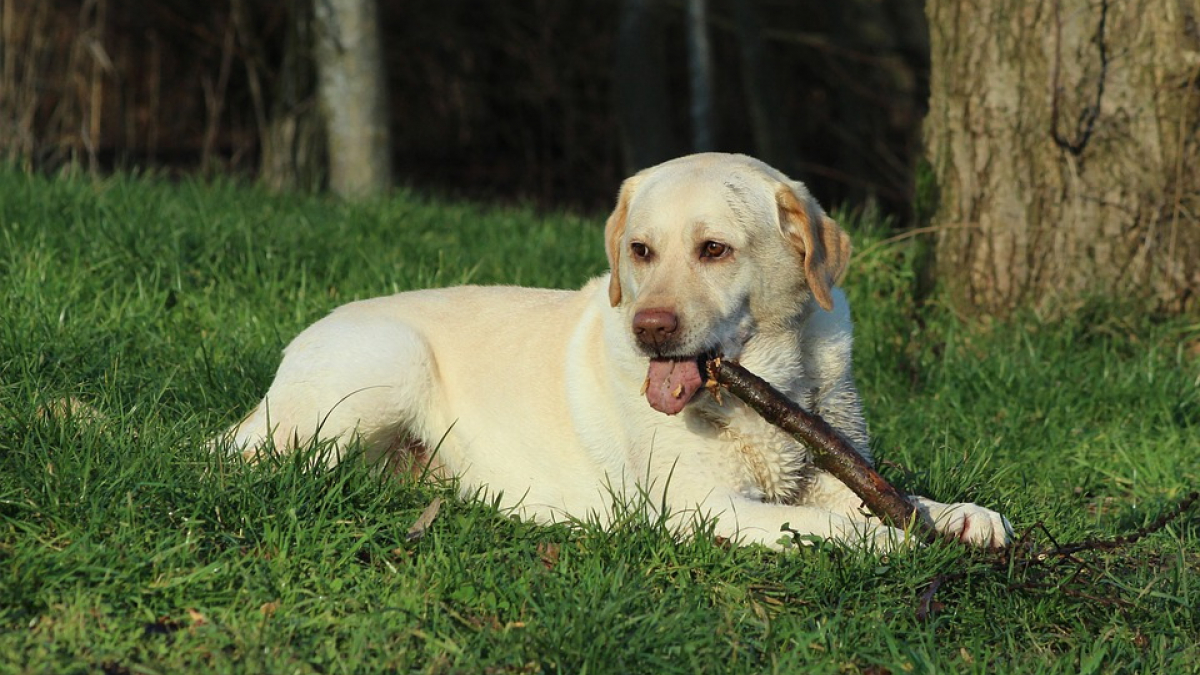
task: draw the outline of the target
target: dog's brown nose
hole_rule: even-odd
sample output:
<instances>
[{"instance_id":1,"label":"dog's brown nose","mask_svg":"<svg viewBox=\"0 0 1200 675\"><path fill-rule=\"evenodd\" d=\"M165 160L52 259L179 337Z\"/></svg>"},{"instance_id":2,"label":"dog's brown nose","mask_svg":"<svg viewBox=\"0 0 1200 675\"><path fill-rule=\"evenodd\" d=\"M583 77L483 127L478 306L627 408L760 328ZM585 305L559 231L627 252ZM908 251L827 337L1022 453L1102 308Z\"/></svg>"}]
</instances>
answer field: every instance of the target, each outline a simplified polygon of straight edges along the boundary
<instances>
[{"instance_id":1,"label":"dog's brown nose","mask_svg":"<svg viewBox=\"0 0 1200 675\"><path fill-rule=\"evenodd\" d=\"M636 312L632 324L635 336L640 343L647 347L659 349L671 340L678 327L678 317L669 309L647 309Z\"/></svg>"}]
</instances>

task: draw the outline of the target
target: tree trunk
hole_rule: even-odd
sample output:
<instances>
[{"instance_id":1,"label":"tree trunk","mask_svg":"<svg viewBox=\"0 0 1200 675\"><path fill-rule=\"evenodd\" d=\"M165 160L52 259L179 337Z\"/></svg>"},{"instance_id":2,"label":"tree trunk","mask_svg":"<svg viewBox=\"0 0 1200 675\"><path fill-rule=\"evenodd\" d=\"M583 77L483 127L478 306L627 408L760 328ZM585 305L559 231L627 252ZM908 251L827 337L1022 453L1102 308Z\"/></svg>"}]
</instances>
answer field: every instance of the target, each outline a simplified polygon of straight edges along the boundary
<instances>
[{"instance_id":1,"label":"tree trunk","mask_svg":"<svg viewBox=\"0 0 1200 675\"><path fill-rule=\"evenodd\" d=\"M319 76L319 96L326 123L331 188L339 195L354 196L379 192L387 188L391 179L390 140L387 126L385 80L383 73L376 4L374 0L314 0L314 16L317 25L316 48Z\"/></svg>"},{"instance_id":2,"label":"tree trunk","mask_svg":"<svg viewBox=\"0 0 1200 675\"><path fill-rule=\"evenodd\" d=\"M937 262L939 275L959 300L982 310L1004 312L1022 305L1062 311L1098 295L1132 300L1154 308L1181 311L1196 307L1200 281L1200 37L1193 28L1200 22L1200 4L1194 0L994 0L929 0L926 10L930 26L932 60L930 112L926 122L926 147L939 188Z\"/></svg>"},{"instance_id":3,"label":"tree trunk","mask_svg":"<svg viewBox=\"0 0 1200 675\"><path fill-rule=\"evenodd\" d=\"M287 0L286 25L278 63L271 63L271 54L256 24L249 0L231 0L231 17L237 33L256 119L259 141L259 180L273 190L314 190L319 188L324 170L324 123L315 104L316 84L311 0ZM274 86L268 86L273 78Z\"/></svg>"},{"instance_id":4,"label":"tree trunk","mask_svg":"<svg viewBox=\"0 0 1200 675\"><path fill-rule=\"evenodd\" d=\"M735 25L740 56L739 63L756 157L792 175L799 172L792 165L793 141L789 133L789 121L781 114L784 110L779 94L784 86L777 70L773 67L764 34L759 5L755 0L736 0L734 7Z\"/></svg>"},{"instance_id":5,"label":"tree trunk","mask_svg":"<svg viewBox=\"0 0 1200 675\"><path fill-rule=\"evenodd\" d=\"M621 5L619 26L616 41L616 55L614 78L614 107L619 126L626 176L672 158L678 145L671 119L662 10L658 0L624 0Z\"/></svg>"},{"instance_id":6,"label":"tree trunk","mask_svg":"<svg viewBox=\"0 0 1200 675\"><path fill-rule=\"evenodd\" d=\"M688 63L691 101L690 112L692 127L692 152L707 152L715 149L715 125L713 83L713 61L708 34L706 0L687 0L687 25Z\"/></svg>"}]
</instances>

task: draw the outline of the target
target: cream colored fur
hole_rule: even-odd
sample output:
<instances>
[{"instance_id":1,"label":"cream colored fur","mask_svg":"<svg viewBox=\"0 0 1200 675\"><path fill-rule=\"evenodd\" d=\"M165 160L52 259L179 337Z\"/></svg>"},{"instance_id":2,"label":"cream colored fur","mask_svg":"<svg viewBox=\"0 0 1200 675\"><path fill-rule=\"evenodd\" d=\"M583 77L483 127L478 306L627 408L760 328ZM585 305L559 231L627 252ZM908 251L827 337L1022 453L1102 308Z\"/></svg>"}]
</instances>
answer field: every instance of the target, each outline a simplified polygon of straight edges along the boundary
<instances>
[{"instance_id":1,"label":"cream colored fur","mask_svg":"<svg viewBox=\"0 0 1200 675\"><path fill-rule=\"evenodd\" d=\"M697 512L716 519L717 535L776 546L784 524L801 533L888 549L904 541L904 534L865 516L858 498L835 479L812 468L805 450L734 399L702 391L676 416L653 410L642 393L650 355L634 338L630 322L640 309L667 308L679 317L679 332L670 357L721 351L824 417L869 457L868 437L852 375L852 327L845 295L835 286L849 260L850 241L801 185L751 157L713 153L685 157L645 170L625 182L604 237L613 271L575 291L498 287L464 287L410 292L347 304L305 330L287 348L276 378L263 400L225 439L234 448L252 453L270 438L284 452L318 435L344 445L356 438L376 456L404 446L404 438L438 451L433 461L438 470L459 476L466 491L481 487L520 514L543 522L610 513L612 493L648 492L651 505L665 504L684 530ZM914 496L917 507L943 531L981 547L1008 543L1012 530L999 514L972 504L945 505ZM697 253L710 241L725 245L727 252L717 260ZM629 255L634 243L654 251L646 260Z\"/></svg>"}]
</instances>

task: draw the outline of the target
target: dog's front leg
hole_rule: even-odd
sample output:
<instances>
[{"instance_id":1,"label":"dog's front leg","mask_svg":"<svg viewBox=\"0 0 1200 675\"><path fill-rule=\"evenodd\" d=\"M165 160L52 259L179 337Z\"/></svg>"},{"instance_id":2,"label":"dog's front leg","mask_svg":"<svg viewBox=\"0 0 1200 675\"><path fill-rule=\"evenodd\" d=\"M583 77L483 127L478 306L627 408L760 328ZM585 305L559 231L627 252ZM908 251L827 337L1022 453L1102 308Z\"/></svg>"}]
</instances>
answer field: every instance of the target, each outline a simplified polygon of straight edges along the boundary
<instances>
[{"instance_id":1,"label":"dog's front leg","mask_svg":"<svg viewBox=\"0 0 1200 675\"><path fill-rule=\"evenodd\" d=\"M701 503L698 515L715 520L715 534L744 543L757 543L776 549L783 548L793 535L816 537L835 540L850 546L886 553L907 544L906 535L902 530L884 525L877 520L851 518L819 506L807 505L787 505L761 502L738 495L710 498Z\"/></svg>"}]
</instances>

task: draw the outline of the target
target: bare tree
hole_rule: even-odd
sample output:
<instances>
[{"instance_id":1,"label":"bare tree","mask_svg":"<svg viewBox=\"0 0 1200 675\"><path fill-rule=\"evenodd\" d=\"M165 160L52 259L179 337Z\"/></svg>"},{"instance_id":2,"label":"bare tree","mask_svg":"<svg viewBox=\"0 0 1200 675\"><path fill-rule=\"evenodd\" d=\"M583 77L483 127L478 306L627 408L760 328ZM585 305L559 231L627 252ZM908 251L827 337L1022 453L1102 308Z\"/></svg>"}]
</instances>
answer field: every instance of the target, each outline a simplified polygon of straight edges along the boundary
<instances>
[{"instance_id":1,"label":"bare tree","mask_svg":"<svg viewBox=\"0 0 1200 675\"><path fill-rule=\"evenodd\" d=\"M386 94L375 0L314 0L314 17L317 25L316 48L319 77L319 96L326 123L331 188L339 195L351 196L378 192L389 186L391 178L390 144L386 110Z\"/></svg>"},{"instance_id":2,"label":"bare tree","mask_svg":"<svg viewBox=\"0 0 1200 675\"><path fill-rule=\"evenodd\" d=\"M706 0L687 0L687 23L688 61L691 103L690 110L692 137L692 151L698 152L715 150L715 126L713 80L713 62L708 35L708 17Z\"/></svg>"},{"instance_id":3,"label":"bare tree","mask_svg":"<svg viewBox=\"0 0 1200 675\"><path fill-rule=\"evenodd\" d=\"M793 174L792 140L788 131L788 125L782 114L783 108L779 95L781 86L768 54L761 17L756 0L737 0L734 4L737 38L740 54L740 66L756 155L761 159Z\"/></svg>"},{"instance_id":4,"label":"bare tree","mask_svg":"<svg viewBox=\"0 0 1200 675\"><path fill-rule=\"evenodd\" d=\"M255 23L253 8L248 0L231 0L231 21L236 30L255 118L259 144L259 180L273 189L313 189L319 186L323 171L324 126L315 104L316 84L311 0L286 0L283 6L286 18L278 62L272 63L269 49Z\"/></svg>"},{"instance_id":5,"label":"bare tree","mask_svg":"<svg viewBox=\"0 0 1200 675\"><path fill-rule=\"evenodd\" d=\"M937 252L939 274L969 305L1001 312L1019 305L1067 307L1093 294L1138 298L1160 308L1183 310L1194 306L1200 290L1200 132L1200 4L1183 0L1055 0L1032 4L1020 1L929 0L926 10L930 25L932 60L930 112L926 122L926 146L942 196L934 223L939 229Z\"/></svg>"}]
</instances>

